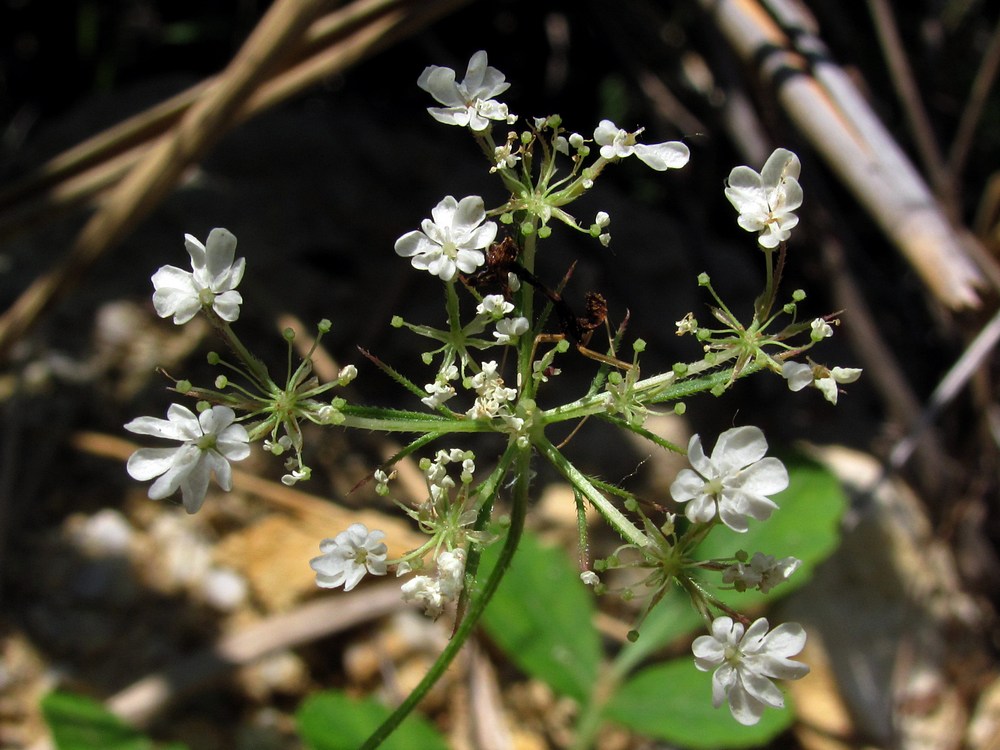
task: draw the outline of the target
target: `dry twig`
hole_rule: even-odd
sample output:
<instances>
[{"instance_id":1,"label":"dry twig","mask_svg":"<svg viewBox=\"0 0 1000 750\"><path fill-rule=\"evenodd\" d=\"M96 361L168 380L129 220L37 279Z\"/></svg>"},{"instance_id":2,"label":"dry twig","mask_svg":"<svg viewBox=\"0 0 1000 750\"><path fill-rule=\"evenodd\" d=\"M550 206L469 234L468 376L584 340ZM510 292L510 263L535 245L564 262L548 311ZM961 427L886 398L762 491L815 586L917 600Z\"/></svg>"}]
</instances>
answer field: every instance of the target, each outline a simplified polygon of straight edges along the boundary
<instances>
[{"instance_id":1,"label":"dry twig","mask_svg":"<svg viewBox=\"0 0 1000 750\"><path fill-rule=\"evenodd\" d=\"M69 289L106 250L120 242L171 191L185 170L203 157L217 140L229 129L262 110L352 64L467 0L442 0L420 3L413 0L380 16L372 14L398 4L401 0L361 0L308 26L326 2L322 0L277 0L225 71L216 78L169 101L105 135L47 165L37 177L4 196L8 203L21 196L30 196L50 181L50 174L70 175L54 186L34 209L19 206L16 222L30 221L42 204L48 212L55 206L83 201L108 190L97 213L89 221L60 265L36 280L0 318L0 358L5 357L14 343L32 326L57 297ZM338 36L346 29L371 16L375 19L342 40ZM181 118L151 146L144 142L133 145L133 141L154 138L175 118ZM276 72L304 51L310 53L278 76ZM90 151L113 154L107 161L93 162Z\"/></svg>"}]
</instances>

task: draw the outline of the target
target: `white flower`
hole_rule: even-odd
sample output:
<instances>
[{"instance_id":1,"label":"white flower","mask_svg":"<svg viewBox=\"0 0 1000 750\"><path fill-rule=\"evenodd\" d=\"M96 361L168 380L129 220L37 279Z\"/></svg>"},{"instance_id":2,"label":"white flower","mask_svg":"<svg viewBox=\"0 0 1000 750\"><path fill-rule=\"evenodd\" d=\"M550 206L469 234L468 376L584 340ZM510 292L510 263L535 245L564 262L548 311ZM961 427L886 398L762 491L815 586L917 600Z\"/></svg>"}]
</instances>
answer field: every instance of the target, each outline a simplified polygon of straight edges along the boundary
<instances>
[{"instance_id":1,"label":"white flower","mask_svg":"<svg viewBox=\"0 0 1000 750\"><path fill-rule=\"evenodd\" d=\"M790 236L790 231L798 222L798 217L792 212L802 204L803 194L797 179L800 173L800 163L796 155L788 150L779 148L772 153L759 174L748 166L735 167L730 173L725 195L740 214L737 224L749 232L759 232L758 242L762 247L773 248Z\"/></svg>"},{"instance_id":2,"label":"white flower","mask_svg":"<svg viewBox=\"0 0 1000 750\"><path fill-rule=\"evenodd\" d=\"M181 441L182 445L175 448L142 448L131 455L127 464L127 471L135 480L144 481L159 477L150 487L147 495L154 500L164 499L180 489L184 507L189 514L195 512L203 505L210 477L213 473L221 489L232 490L232 474L229 462L242 460L250 454L249 435L243 426L234 422L236 413L226 406L215 406L196 415L184 406L173 404L168 409L166 420L150 417L140 417L123 426L130 432Z\"/></svg>"},{"instance_id":3,"label":"white flower","mask_svg":"<svg viewBox=\"0 0 1000 750\"><path fill-rule=\"evenodd\" d=\"M681 142L673 141L650 145L636 143L635 137L644 129L631 133L619 128L611 120L602 120L594 133L594 141L601 146L600 153L604 159L625 158L633 154L650 167L658 171L664 171L671 168L680 168L687 164L690 154L688 147Z\"/></svg>"},{"instance_id":4,"label":"white flower","mask_svg":"<svg viewBox=\"0 0 1000 750\"><path fill-rule=\"evenodd\" d=\"M676 330L676 335L681 336L687 334L693 334L697 333L698 327L698 323L692 312L688 312L682 319L675 322Z\"/></svg>"},{"instance_id":5,"label":"white flower","mask_svg":"<svg viewBox=\"0 0 1000 750\"><path fill-rule=\"evenodd\" d=\"M830 403L837 405L839 390L838 385L851 383L857 381L863 370L859 368L848 368L836 367L828 369L820 365L815 366L789 361L783 364L781 374L788 381L789 389L793 391L799 391L808 386L812 386L819 390Z\"/></svg>"},{"instance_id":6,"label":"white flower","mask_svg":"<svg viewBox=\"0 0 1000 750\"><path fill-rule=\"evenodd\" d=\"M476 311L478 315L487 315L494 318L500 318L514 310L514 305L499 294L491 294L484 297L481 303L477 306Z\"/></svg>"},{"instance_id":7,"label":"white flower","mask_svg":"<svg viewBox=\"0 0 1000 750\"><path fill-rule=\"evenodd\" d=\"M153 297L154 308L159 316L165 318L172 315L174 323L180 325L189 321L204 307L211 307L220 318L228 322L237 320L242 297L235 290L242 278L245 268L245 258L234 259L237 241L235 236L226 229L216 228L210 232L205 246L190 234L185 234L185 246L191 258L193 273L170 265L161 267L151 278L155 291Z\"/></svg>"},{"instance_id":8,"label":"white flower","mask_svg":"<svg viewBox=\"0 0 1000 750\"><path fill-rule=\"evenodd\" d=\"M432 117L441 123L466 127L477 132L486 130L490 125L490 120L510 121L511 116L506 105L492 99L510 87L501 71L487 65L487 55L485 51L477 51L470 60L465 77L461 83L457 83L455 70L438 66L428 66L418 78L417 85L446 107L427 109Z\"/></svg>"},{"instance_id":9,"label":"white flower","mask_svg":"<svg viewBox=\"0 0 1000 750\"><path fill-rule=\"evenodd\" d=\"M521 316L513 318L499 320L496 325L496 330L493 335L496 337L499 344L506 344L510 343L528 331L530 325L527 318Z\"/></svg>"},{"instance_id":10,"label":"white flower","mask_svg":"<svg viewBox=\"0 0 1000 750\"><path fill-rule=\"evenodd\" d=\"M416 601L422 604L425 614L430 617L436 618L442 614L446 602L437 579L419 574L403 584L401 588L404 601Z\"/></svg>"},{"instance_id":11,"label":"white flower","mask_svg":"<svg viewBox=\"0 0 1000 750\"><path fill-rule=\"evenodd\" d=\"M287 435L282 435L276 442L269 439L265 439L262 444L262 449L275 456L279 456L293 447L293 440Z\"/></svg>"},{"instance_id":12,"label":"white flower","mask_svg":"<svg viewBox=\"0 0 1000 750\"><path fill-rule=\"evenodd\" d=\"M790 658L801 652L806 640L806 633L799 623L784 623L768 633L768 621L764 618L757 619L744 633L744 626L726 615L712 621L711 634L696 638L692 646L696 667L702 671L715 670L712 679L712 705L718 709L727 698L732 716L741 724L752 725L758 722L766 705L777 709L784 705L783 695L772 679L798 679L809 673L809 667Z\"/></svg>"},{"instance_id":13,"label":"white flower","mask_svg":"<svg viewBox=\"0 0 1000 750\"><path fill-rule=\"evenodd\" d=\"M725 569L722 574L723 583L732 584L739 591L757 588L763 593L767 593L776 586L785 581L801 566L801 560L793 557L787 557L780 559L756 551L748 564L738 562Z\"/></svg>"},{"instance_id":14,"label":"white flower","mask_svg":"<svg viewBox=\"0 0 1000 750\"><path fill-rule=\"evenodd\" d=\"M453 551L442 551L437 558L437 577L420 575L416 576L402 585L401 589L404 601L416 601L421 603L427 616L437 618L442 613L446 604L457 599L464 586L465 551L460 548Z\"/></svg>"},{"instance_id":15,"label":"white flower","mask_svg":"<svg viewBox=\"0 0 1000 750\"><path fill-rule=\"evenodd\" d=\"M788 382L788 386L791 391L797 392L813 384L813 369L809 364L791 361L786 361L782 366L781 374Z\"/></svg>"},{"instance_id":16,"label":"white flower","mask_svg":"<svg viewBox=\"0 0 1000 750\"><path fill-rule=\"evenodd\" d=\"M610 222L610 216L607 212L599 211L596 215L594 223L600 228L604 228L608 226Z\"/></svg>"},{"instance_id":17,"label":"white flower","mask_svg":"<svg viewBox=\"0 0 1000 750\"><path fill-rule=\"evenodd\" d=\"M380 530L369 531L365 524L355 523L332 539L324 539L320 545L322 555L312 559L310 565L316 573L316 583L321 588L335 588L343 585L345 591L351 591L368 572L374 575L386 575L387 545L382 541L386 535Z\"/></svg>"},{"instance_id":18,"label":"white flower","mask_svg":"<svg viewBox=\"0 0 1000 750\"><path fill-rule=\"evenodd\" d=\"M280 481L283 484L290 487L295 485L300 481L308 481L311 477L311 469L308 467L303 467L300 469L292 469L289 473L282 476Z\"/></svg>"},{"instance_id":19,"label":"white flower","mask_svg":"<svg viewBox=\"0 0 1000 750\"><path fill-rule=\"evenodd\" d=\"M832 337L834 333L833 329L828 322L821 318L816 318L811 323L811 331L810 336L811 340L817 342L825 338Z\"/></svg>"},{"instance_id":20,"label":"white flower","mask_svg":"<svg viewBox=\"0 0 1000 750\"><path fill-rule=\"evenodd\" d=\"M507 406L507 402L514 400L518 394L516 390L505 386L501 375L497 372L498 363L493 361L483 363L481 371L471 378L470 384L477 394L477 398L473 406L465 413L472 419L492 418L499 415L501 409Z\"/></svg>"},{"instance_id":21,"label":"white flower","mask_svg":"<svg viewBox=\"0 0 1000 750\"><path fill-rule=\"evenodd\" d=\"M837 404L839 390L838 385L855 382L860 376L862 369L858 368L851 368L833 367L826 376L815 379L815 387L820 390L826 400L835 405Z\"/></svg>"},{"instance_id":22,"label":"white flower","mask_svg":"<svg viewBox=\"0 0 1000 750\"><path fill-rule=\"evenodd\" d=\"M437 558L438 575L440 591L445 598L451 601L457 598L464 586L465 558L465 549L458 548L453 551L442 551Z\"/></svg>"},{"instance_id":23,"label":"white flower","mask_svg":"<svg viewBox=\"0 0 1000 750\"><path fill-rule=\"evenodd\" d=\"M580 573L580 580L586 585L591 586L595 586L600 583L599 577L593 570L587 570Z\"/></svg>"},{"instance_id":24,"label":"white flower","mask_svg":"<svg viewBox=\"0 0 1000 750\"><path fill-rule=\"evenodd\" d=\"M426 384L424 388L428 392L428 396L421 399L421 402L425 404L428 408L436 409L449 399L456 395L454 387L447 383L436 379L433 383Z\"/></svg>"},{"instance_id":25,"label":"white flower","mask_svg":"<svg viewBox=\"0 0 1000 750\"><path fill-rule=\"evenodd\" d=\"M499 146L494 149L494 165L490 170L491 174L503 168L512 169L521 158L514 149L514 145L510 140L502 146Z\"/></svg>"},{"instance_id":26,"label":"white flower","mask_svg":"<svg viewBox=\"0 0 1000 750\"><path fill-rule=\"evenodd\" d=\"M478 196L468 196L459 201L447 195L432 211L432 219L424 219L421 224L422 230L415 230L401 236L395 243L395 250L401 257L410 257L414 268L427 271L445 281L453 281L458 272L471 273L485 262L484 248L490 245L496 236L498 228L495 222L485 222L484 200Z\"/></svg>"},{"instance_id":27,"label":"white flower","mask_svg":"<svg viewBox=\"0 0 1000 750\"><path fill-rule=\"evenodd\" d=\"M788 473L779 459L771 457L764 458L768 445L762 431L753 425L727 430L720 435L710 459L703 452L700 436L694 435L689 442L688 459L694 469L681 469L669 490L673 499L680 503L688 503L684 514L693 522L709 522L717 515L724 524L735 531L744 532L748 529L747 516L765 521L778 506L766 496L783 491L788 485Z\"/></svg>"}]
</instances>

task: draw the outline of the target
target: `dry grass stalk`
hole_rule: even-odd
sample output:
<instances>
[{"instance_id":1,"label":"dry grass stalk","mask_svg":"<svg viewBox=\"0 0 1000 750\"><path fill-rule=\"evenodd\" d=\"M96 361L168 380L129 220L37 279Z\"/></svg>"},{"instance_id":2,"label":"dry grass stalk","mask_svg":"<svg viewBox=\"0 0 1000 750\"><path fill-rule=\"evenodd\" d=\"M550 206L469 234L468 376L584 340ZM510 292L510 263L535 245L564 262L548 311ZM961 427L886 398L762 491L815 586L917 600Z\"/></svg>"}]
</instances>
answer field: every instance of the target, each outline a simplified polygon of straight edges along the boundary
<instances>
[{"instance_id":1,"label":"dry grass stalk","mask_svg":"<svg viewBox=\"0 0 1000 750\"><path fill-rule=\"evenodd\" d=\"M33 205L19 209L16 221L20 226L68 205L97 199L101 206L82 231L61 265L36 280L0 318L0 358L24 334L59 295L67 290L102 253L116 244L169 193L188 167L199 160L226 131L264 109L349 66L467 1L457 0L418 3L398 0L361 0L309 24L326 3L321 0L277 0L224 73L84 143L47 164L34 178L2 196L7 202L60 182ZM368 24L339 39L343 34L365 19ZM152 146L147 140L158 138Z\"/></svg>"}]
</instances>

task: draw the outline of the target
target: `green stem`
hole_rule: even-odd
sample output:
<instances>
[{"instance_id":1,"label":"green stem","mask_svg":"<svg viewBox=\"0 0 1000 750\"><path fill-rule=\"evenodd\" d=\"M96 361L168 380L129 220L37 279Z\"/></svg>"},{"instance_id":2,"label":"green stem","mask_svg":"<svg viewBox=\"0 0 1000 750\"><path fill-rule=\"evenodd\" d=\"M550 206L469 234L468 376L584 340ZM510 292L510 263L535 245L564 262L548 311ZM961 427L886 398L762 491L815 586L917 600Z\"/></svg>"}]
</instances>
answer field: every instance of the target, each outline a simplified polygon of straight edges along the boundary
<instances>
[{"instance_id":1,"label":"green stem","mask_svg":"<svg viewBox=\"0 0 1000 750\"><path fill-rule=\"evenodd\" d=\"M581 706L579 715L580 719L576 726L575 736L570 750L585 750L594 746L597 734L605 720L604 713L604 707L617 690L622 678L618 675L613 674L606 668L595 682L585 704Z\"/></svg>"},{"instance_id":2,"label":"green stem","mask_svg":"<svg viewBox=\"0 0 1000 750\"><path fill-rule=\"evenodd\" d=\"M359 750L372 750L377 747L389 736L424 697L445 672L476 626L509 566L520 541L527 509L530 484L530 449L519 450L515 463L516 480L510 519L510 527L496 566L484 586L481 593L471 605L466 616L456 630L448 644L423 679L401 704L365 742Z\"/></svg>"},{"instance_id":3,"label":"green stem","mask_svg":"<svg viewBox=\"0 0 1000 750\"><path fill-rule=\"evenodd\" d=\"M230 348L246 366L249 372L263 392L268 393L274 390L279 390L271 378L265 365L244 346L227 322L223 320L211 309L204 309L205 314L209 321L223 337Z\"/></svg>"},{"instance_id":4,"label":"green stem","mask_svg":"<svg viewBox=\"0 0 1000 750\"><path fill-rule=\"evenodd\" d=\"M539 434L534 437L534 445L563 475L604 517L611 526L627 541L643 547L648 541L645 533L630 521L603 495L593 485L573 464L568 461L548 439Z\"/></svg>"},{"instance_id":5,"label":"green stem","mask_svg":"<svg viewBox=\"0 0 1000 750\"><path fill-rule=\"evenodd\" d=\"M518 365L518 370L522 391L522 397L534 398L536 383L532 375L532 365L531 361L534 341L532 336L523 336L518 347L519 358ZM537 242L537 232L533 231L525 235L520 260L521 265L531 273L534 273L535 257ZM520 314L530 321L534 321L533 312L533 301L534 289L531 284L521 284L521 307ZM533 215L530 220L533 228L537 226L537 219Z\"/></svg>"}]
</instances>

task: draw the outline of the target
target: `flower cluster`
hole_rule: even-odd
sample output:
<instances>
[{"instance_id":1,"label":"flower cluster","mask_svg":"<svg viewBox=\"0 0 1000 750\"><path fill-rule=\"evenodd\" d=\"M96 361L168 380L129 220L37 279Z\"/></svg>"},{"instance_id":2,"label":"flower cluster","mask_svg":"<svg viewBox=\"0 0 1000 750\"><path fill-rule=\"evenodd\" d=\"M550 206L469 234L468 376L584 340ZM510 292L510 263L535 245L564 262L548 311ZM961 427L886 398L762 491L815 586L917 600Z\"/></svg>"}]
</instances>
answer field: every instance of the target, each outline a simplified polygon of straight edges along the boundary
<instances>
[{"instance_id":1,"label":"flower cluster","mask_svg":"<svg viewBox=\"0 0 1000 750\"><path fill-rule=\"evenodd\" d=\"M773 556L756 552L747 564L745 557L722 571L722 583L731 584L738 591L757 589L762 593L768 593L776 586L788 580L793 573L800 567L801 561L793 557L788 557L777 559Z\"/></svg>"},{"instance_id":2,"label":"flower cluster","mask_svg":"<svg viewBox=\"0 0 1000 750\"><path fill-rule=\"evenodd\" d=\"M745 165L730 172L725 194L737 211L739 227L756 234L765 285L750 314L740 318L717 294L706 273L697 280L713 298L708 327L687 312L676 324L677 335L691 335L699 346L698 358L650 376L641 361L646 343L635 340L630 363L617 359L627 328L599 293L587 293L581 316L570 270L550 279L551 265L537 262L541 245L560 224L583 235L598 253L611 242L609 213L597 210L591 223L579 223L566 206L589 192L605 169L631 157L659 172L685 167L692 154L683 142L642 143L643 127L629 131L606 119L581 132L565 130L559 115L527 119L516 131L517 118L499 98L510 86L481 50L472 56L462 81L450 67L428 66L416 83L438 103L427 111L441 123L469 129L486 157L489 172L503 181L506 199L489 207L480 195L444 196L416 228L398 236L395 253L442 282L446 320L434 327L393 318L392 325L436 342L419 358L426 370L415 379L362 349L368 361L405 389L411 407L392 409L354 404L326 392L353 382L358 369L347 365L333 382L319 383L311 357L331 323L324 319L307 354L293 367L293 331L285 331L288 353L285 377L275 380L232 330L244 299L237 290L246 264L235 256L236 238L227 229L212 229L205 243L184 235L192 271L164 265L152 277L156 314L182 325L201 312L221 335L236 364L211 353L208 362L227 368L210 389L177 380L173 389L198 401L198 414L173 403L165 420L142 416L124 426L133 433L178 441L179 447L137 449L126 468L136 480L153 480L148 497L162 500L178 492L188 513L201 508L212 476L225 491L233 487L231 462L247 458L253 440L284 461L284 485L307 481L313 472L304 459L307 423L417 436L392 459L371 472L378 497L391 496L396 460L434 450L417 461L426 483L426 497L394 501L427 539L415 548L391 559L385 532L356 522L320 543L320 554L309 561L319 587L352 591L368 575L397 574L403 598L435 618L447 611L480 612L508 566L527 512L533 461L542 457L572 484L578 502L593 505L624 541L609 558L588 564L579 578L600 596L610 588L598 573L623 566L648 571L640 586L652 592L640 622L668 590L685 590L711 630L692 646L697 669L712 671L712 700L745 725L758 721L765 707L781 707L784 697L772 680L801 678L809 668L793 659L805 646L806 632L793 622L770 629L767 620L746 621L712 590L771 592L804 564L796 558L738 551L717 559L698 559L706 536L723 527L742 534L774 514L791 477L757 426L724 430L709 453L696 433L685 448L671 445L643 425L665 403L683 414L685 399L700 392L719 394L756 371L783 376L792 392L814 387L836 405L841 386L859 379L860 369L819 365L805 355L833 335L839 316L799 317L805 293L797 290L783 303L777 290L802 196L799 158L783 148L773 152L759 173ZM561 453L576 431L557 447L545 436L549 427L580 424L588 419L603 420L686 457L690 466L679 470L668 489L676 509L654 522L629 490L584 475ZM476 457L469 449L438 447L456 433L472 433L503 446L485 478L476 478ZM505 545L489 586L472 586L478 551L505 535ZM551 406L567 389L554 381L571 362L594 369L590 387ZM493 520L498 504L509 500L512 510ZM722 586L710 586L705 574L717 574ZM607 345L590 343L605 332ZM494 126L505 128L495 141Z\"/></svg>"},{"instance_id":3,"label":"flower cluster","mask_svg":"<svg viewBox=\"0 0 1000 750\"><path fill-rule=\"evenodd\" d=\"M426 615L435 619L442 614L446 605L456 600L463 589L465 566L465 552L462 548L451 551L441 552L436 559L437 574L433 576L417 575L402 585L401 589L404 600L418 602L423 608Z\"/></svg>"},{"instance_id":4,"label":"flower cluster","mask_svg":"<svg viewBox=\"0 0 1000 750\"><path fill-rule=\"evenodd\" d=\"M468 411L466 415L473 419L490 419L497 416L510 413L508 404L516 398L518 394L516 389L505 386L503 379L498 370L499 364L495 361L484 362L481 370L471 380L471 385L477 395L474 405Z\"/></svg>"}]
</instances>

